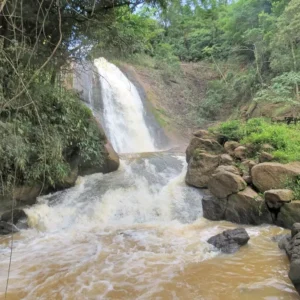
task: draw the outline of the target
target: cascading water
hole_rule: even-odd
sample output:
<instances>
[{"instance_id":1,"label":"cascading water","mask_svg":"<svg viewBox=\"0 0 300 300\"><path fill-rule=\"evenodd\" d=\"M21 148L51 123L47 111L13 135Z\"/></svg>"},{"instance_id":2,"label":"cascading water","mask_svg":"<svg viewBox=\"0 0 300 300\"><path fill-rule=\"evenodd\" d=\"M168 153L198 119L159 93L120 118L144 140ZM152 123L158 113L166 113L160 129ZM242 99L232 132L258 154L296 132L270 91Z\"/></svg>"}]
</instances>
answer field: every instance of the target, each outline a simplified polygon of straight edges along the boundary
<instances>
[{"instance_id":1,"label":"cascading water","mask_svg":"<svg viewBox=\"0 0 300 300\"><path fill-rule=\"evenodd\" d=\"M144 118L144 111L142 101L136 88L120 70L120 69L103 58L95 59L94 64L99 72L102 92L102 98L104 109L104 125L107 129L109 139L115 149L119 153L148 152L155 151L154 141L151 137Z\"/></svg>"},{"instance_id":2,"label":"cascading water","mask_svg":"<svg viewBox=\"0 0 300 300\"><path fill-rule=\"evenodd\" d=\"M79 178L76 187L39 198L38 204L26 209L30 228L14 235L14 243L10 278L7 299L56 299L109 299L121 300L144 299L169 299L200 300L299 299L287 276L288 262L269 236L285 232L281 229L270 226L246 227L251 238L249 244L234 255L222 255L206 242L209 237L223 230L237 226L227 222L213 222L203 219L201 200L203 191L186 186L184 180L186 165L184 154L161 152L129 155L124 155L119 170L109 174L96 174ZM143 117L143 107L135 88L118 68L101 59L95 61L101 80L105 124L115 147L120 152L148 152L156 150ZM0 239L0 300L4 297L10 253L10 237Z\"/></svg>"}]
</instances>

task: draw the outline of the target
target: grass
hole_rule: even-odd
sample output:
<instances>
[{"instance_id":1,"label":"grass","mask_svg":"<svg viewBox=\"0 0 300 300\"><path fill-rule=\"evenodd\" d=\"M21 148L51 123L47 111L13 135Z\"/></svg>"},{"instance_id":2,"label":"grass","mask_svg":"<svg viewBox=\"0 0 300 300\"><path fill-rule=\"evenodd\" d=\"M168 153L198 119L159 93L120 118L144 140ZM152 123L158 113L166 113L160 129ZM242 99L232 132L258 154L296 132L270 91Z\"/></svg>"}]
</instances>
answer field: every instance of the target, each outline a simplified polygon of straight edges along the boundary
<instances>
[{"instance_id":1,"label":"grass","mask_svg":"<svg viewBox=\"0 0 300 300\"><path fill-rule=\"evenodd\" d=\"M245 122L237 120L228 121L223 123L217 127L211 129L211 131L221 134L227 137L228 140L233 140L238 141L242 144L252 144L258 151L263 144L270 144L274 149L271 153L277 161L285 163L295 161L300 161L300 125L288 125L280 123L273 123L267 119L259 118L255 118Z\"/></svg>"}]
</instances>

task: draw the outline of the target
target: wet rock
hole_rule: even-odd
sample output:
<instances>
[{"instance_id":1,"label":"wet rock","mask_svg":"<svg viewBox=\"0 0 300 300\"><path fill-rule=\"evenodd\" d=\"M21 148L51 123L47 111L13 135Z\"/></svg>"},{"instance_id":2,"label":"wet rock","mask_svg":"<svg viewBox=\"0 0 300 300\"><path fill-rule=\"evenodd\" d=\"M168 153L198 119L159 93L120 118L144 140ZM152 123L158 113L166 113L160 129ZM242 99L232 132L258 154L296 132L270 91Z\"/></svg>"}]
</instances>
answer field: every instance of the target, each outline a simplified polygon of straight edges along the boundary
<instances>
[{"instance_id":1,"label":"wet rock","mask_svg":"<svg viewBox=\"0 0 300 300\"><path fill-rule=\"evenodd\" d=\"M289 203L286 203L281 207L276 220L276 225L286 228L292 228L293 224L296 223L300 223L300 201L293 201Z\"/></svg>"},{"instance_id":2,"label":"wet rock","mask_svg":"<svg viewBox=\"0 0 300 300\"><path fill-rule=\"evenodd\" d=\"M264 193L264 197L267 205L270 209L278 209L284 205L285 203L292 202L290 201L294 199L294 196L293 191L292 191L288 189L272 189L274 190L269 190Z\"/></svg>"},{"instance_id":3,"label":"wet rock","mask_svg":"<svg viewBox=\"0 0 300 300\"><path fill-rule=\"evenodd\" d=\"M233 194L228 197L227 206L224 217L225 220L240 224L249 224L254 225L269 224L273 223L271 214L268 209L264 201L254 190L248 187L246 189L235 194Z\"/></svg>"},{"instance_id":4,"label":"wet rock","mask_svg":"<svg viewBox=\"0 0 300 300\"><path fill-rule=\"evenodd\" d=\"M20 220L28 218L27 217L27 216L23 209L13 209L13 215L11 211L9 211L5 212L1 215L0 220L1 221L7 222L16 225Z\"/></svg>"},{"instance_id":5,"label":"wet rock","mask_svg":"<svg viewBox=\"0 0 300 300\"><path fill-rule=\"evenodd\" d=\"M5 235L18 232L20 230L13 224L12 224L2 221L0 221L0 235Z\"/></svg>"},{"instance_id":6,"label":"wet rock","mask_svg":"<svg viewBox=\"0 0 300 300\"><path fill-rule=\"evenodd\" d=\"M224 145L225 150L229 155L233 156L234 154L234 150L241 145L238 142L234 141L227 141Z\"/></svg>"},{"instance_id":7,"label":"wet rock","mask_svg":"<svg viewBox=\"0 0 300 300\"><path fill-rule=\"evenodd\" d=\"M290 260L290 269L288 274L290 279L294 285L299 294L300 294L300 233L299 231L300 227L300 223L293 224L292 229L292 234L288 236L287 236L279 241L279 248L285 250L285 251L288 256Z\"/></svg>"},{"instance_id":8,"label":"wet rock","mask_svg":"<svg viewBox=\"0 0 300 300\"><path fill-rule=\"evenodd\" d=\"M243 180L241 176L225 171L221 171L211 176L211 177L208 182L208 187L211 193L217 197L220 198L225 198L230 195L238 192L245 189L247 185L245 181Z\"/></svg>"},{"instance_id":9,"label":"wet rock","mask_svg":"<svg viewBox=\"0 0 300 300\"><path fill-rule=\"evenodd\" d=\"M224 219L224 214L226 209L227 203L227 199L219 199L212 195L205 195L202 200L203 216L204 218L215 221Z\"/></svg>"},{"instance_id":10,"label":"wet rock","mask_svg":"<svg viewBox=\"0 0 300 300\"><path fill-rule=\"evenodd\" d=\"M211 176L219 165L219 156L206 153L199 153L193 157L189 162L186 177L186 183L193 186L197 187L201 187L203 188L207 187L208 182Z\"/></svg>"},{"instance_id":11,"label":"wet rock","mask_svg":"<svg viewBox=\"0 0 300 300\"><path fill-rule=\"evenodd\" d=\"M27 205L31 205L36 203L36 198L41 194L42 190L42 186L40 185L35 185L33 186L19 186L14 189L13 198L14 199L17 201L19 201Z\"/></svg>"},{"instance_id":12,"label":"wet rock","mask_svg":"<svg viewBox=\"0 0 300 300\"><path fill-rule=\"evenodd\" d=\"M219 166L218 166L214 173L223 172L225 171L228 172L238 175L240 175L240 171L235 166L229 165L221 165Z\"/></svg>"},{"instance_id":13,"label":"wet rock","mask_svg":"<svg viewBox=\"0 0 300 300\"><path fill-rule=\"evenodd\" d=\"M295 162L287 164L283 164L272 162L262 163L257 165L252 168L251 173L253 184L262 192L273 189L279 189L284 188L286 183L287 179L292 179L299 175L300 175L300 162Z\"/></svg>"},{"instance_id":14,"label":"wet rock","mask_svg":"<svg viewBox=\"0 0 300 300\"><path fill-rule=\"evenodd\" d=\"M242 160L246 159L247 155L247 148L244 146L240 146L236 148L235 147L234 153L234 157L238 158L238 159Z\"/></svg>"},{"instance_id":15,"label":"wet rock","mask_svg":"<svg viewBox=\"0 0 300 300\"><path fill-rule=\"evenodd\" d=\"M222 154L220 157L220 164L223 165L232 165L234 162L233 158L228 154Z\"/></svg>"},{"instance_id":16,"label":"wet rock","mask_svg":"<svg viewBox=\"0 0 300 300\"><path fill-rule=\"evenodd\" d=\"M227 230L217 235L210 238L207 242L213 245L224 253L229 253L227 254L233 253L239 250L240 247L244 245L248 242L250 238L247 232L244 228L238 228L231 230Z\"/></svg>"},{"instance_id":17,"label":"wet rock","mask_svg":"<svg viewBox=\"0 0 300 300\"><path fill-rule=\"evenodd\" d=\"M271 154L267 152L264 151L260 153L259 157L259 161L260 163L269 162L273 160L274 160L274 156Z\"/></svg>"},{"instance_id":18,"label":"wet rock","mask_svg":"<svg viewBox=\"0 0 300 300\"><path fill-rule=\"evenodd\" d=\"M198 152L201 150L208 152L212 154L220 154L224 152L224 150L222 146L216 141L212 139L206 139L195 137L194 137L191 141L187 149L186 150L186 161L189 162L189 161L194 154L195 150L198 150Z\"/></svg>"}]
</instances>

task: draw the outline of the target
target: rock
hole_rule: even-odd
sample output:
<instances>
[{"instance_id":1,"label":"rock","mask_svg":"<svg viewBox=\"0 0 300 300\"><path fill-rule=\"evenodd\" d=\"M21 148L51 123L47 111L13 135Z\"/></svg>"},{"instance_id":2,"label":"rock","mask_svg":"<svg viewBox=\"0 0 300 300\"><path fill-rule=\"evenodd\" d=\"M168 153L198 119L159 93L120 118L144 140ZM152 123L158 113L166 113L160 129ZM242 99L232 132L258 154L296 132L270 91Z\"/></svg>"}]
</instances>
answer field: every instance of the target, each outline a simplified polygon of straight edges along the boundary
<instances>
[{"instance_id":1,"label":"rock","mask_svg":"<svg viewBox=\"0 0 300 300\"><path fill-rule=\"evenodd\" d=\"M240 167L242 170L244 175L248 175L248 177L251 173L251 169L256 165L255 161L251 160L245 160L241 162Z\"/></svg>"},{"instance_id":2,"label":"rock","mask_svg":"<svg viewBox=\"0 0 300 300\"><path fill-rule=\"evenodd\" d=\"M292 228L293 224L296 223L300 223L300 201L293 201L289 203L286 203L281 207L276 220L276 225L286 228Z\"/></svg>"},{"instance_id":3,"label":"rock","mask_svg":"<svg viewBox=\"0 0 300 300\"><path fill-rule=\"evenodd\" d=\"M199 153L193 157L189 162L186 177L186 183L190 185L198 187L203 187L201 188L207 187L208 182L211 176L219 165L219 156L206 153Z\"/></svg>"},{"instance_id":4,"label":"rock","mask_svg":"<svg viewBox=\"0 0 300 300\"><path fill-rule=\"evenodd\" d=\"M17 227L15 225L2 221L0 221L0 235L5 235L18 232L19 231Z\"/></svg>"},{"instance_id":5,"label":"rock","mask_svg":"<svg viewBox=\"0 0 300 300\"><path fill-rule=\"evenodd\" d=\"M299 294L300 294L300 232L298 232L299 228L300 228L300 224L294 224L292 227L292 235L286 237L280 240L279 244L279 248L285 250L290 260L290 269L288 275L290 279L294 285Z\"/></svg>"},{"instance_id":6,"label":"rock","mask_svg":"<svg viewBox=\"0 0 300 300\"><path fill-rule=\"evenodd\" d=\"M186 150L186 161L189 162L190 158L193 156L196 149L197 149L199 153L199 150L204 150L202 151L208 152L212 154L220 154L224 152L223 147L216 141L212 139L204 139L196 137L193 137L189 145Z\"/></svg>"},{"instance_id":7,"label":"rock","mask_svg":"<svg viewBox=\"0 0 300 300\"><path fill-rule=\"evenodd\" d=\"M241 246L246 245L250 238L247 232L244 228L235 228L237 229L223 231L222 233L217 235L210 238L207 242L213 245L224 253L233 253L237 251L240 247Z\"/></svg>"},{"instance_id":8,"label":"rock","mask_svg":"<svg viewBox=\"0 0 300 300\"><path fill-rule=\"evenodd\" d=\"M274 190L269 190L264 193L264 197L267 205L270 209L278 209L284 205L284 203L291 202L294 198L294 196L293 191L292 191L288 189L272 189Z\"/></svg>"},{"instance_id":9,"label":"rock","mask_svg":"<svg viewBox=\"0 0 300 300\"><path fill-rule=\"evenodd\" d=\"M32 186L19 186L14 189L13 195L13 199L16 199L14 200L19 201L25 204L31 205L36 203L36 198L41 194L42 190L42 186L40 185L36 185Z\"/></svg>"},{"instance_id":10,"label":"rock","mask_svg":"<svg viewBox=\"0 0 300 300\"><path fill-rule=\"evenodd\" d=\"M251 176L247 175L243 175L242 177L244 180L248 185L252 184L252 180Z\"/></svg>"},{"instance_id":11,"label":"rock","mask_svg":"<svg viewBox=\"0 0 300 300\"><path fill-rule=\"evenodd\" d=\"M296 234L300 233L300 223L295 223L292 225L291 231L291 235L293 238Z\"/></svg>"},{"instance_id":12,"label":"rock","mask_svg":"<svg viewBox=\"0 0 300 300\"><path fill-rule=\"evenodd\" d=\"M271 214L268 209L264 201L254 190L248 187L246 189L237 193L233 194L228 197L227 206L224 216L225 220L240 224L249 224L254 225L269 224L273 223Z\"/></svg>"},{"instance_id":13,"label":"rock","mask_svg":"<svg viewBox=\"0 0 300 300\"><path fill-rule=\"evenodd\" d=\"M1 221L2 221L14 224L16 225L20 220L28 218L27 217L27 216L23 209L14 209L13 214L13 219L12 216L12 212L10 211L5 212L1 215L0 220Z\"/></svg>"},{"instance_id":14,"label":"rock","mask_svg":"<svg viewBox=\"0 0 300 300\"><path fill-rule=\"evenodd\" d=\"M273 146L269 144L263 144L260 148L261 150L267 152L271 152L275 150Z\"/></svg>"},{"instance_id":15,"label":"rock","mask_svg":"<svg viewBox=\"0 0 300 300\"><path fill-rule=\"evenodd\" d=\"M225 171L228 172L238 175L240 175L240 171L235 166L229 165L221 165L219 166L218 166L214 173L223 172Z\"/></svg>"},{"instance_id":16,"label":"rock","mask_svg":"<svg viewBox=\"0 0 300 300\"><path fill-rule=\"evenodd\" d=\"M213 133L212 135L209 131L201 129L193 133L194 136L199 138L206 139L212 139L214 138Z\"/></svg>"},{"instance_id":17,"label":"rock","mask_svg":"<svg viewBox=\"0 0 300 300\"><path fill-rule=\"evenodd\" d=\"M236 193L246 188L247 184L246 183L242 178L241 176L225 171L221 171L211 176L211 177L208 182L208 187L211 193L217 197L220 198L225 198L230 195L234 193Z\"/></svg>"},{"instance_id":18,"label":"rock","mask_svg":"<svg viewBox=\"0 0 300 300\"><path fill-rule=\"evenodd\" d=\"M247 148L244 146L240 146L236 148L235 148L234 152L234 156L239 159L242 160L246 159L247 155Z\"/></svg>"},{"instance_id":19,"label":"rock","mask_svg":"<svg viewBox=\"0 0 300 300\"><path fill-rule=\"evenodd\" d=\"M105 145L105 150L106 152L104 161L102 165L95 166L94 167L93 162L82 162L82 160L79 164L79 168L78 175L82 176L89 175L95 173L109 173L115 171L119 168L120 163L118 154L115 151L112 146L108 141Z\"/></svg>"},{"instance_id":20,"label":"rock","mask_svg":"<svg viewBox=\"0 0 300 300\"><path fill-rule=\"evenodd\" d=\"M271 154L267 152L264 151L260 153L259 157L259 161L260 163L269 162L273 160L274 158L275 157Z\"/></svg>"},{"instance_id":21,"label":"rock","mask_svg":"<svg viewBox=\"0 0 300 300\"><path fill-rule=\"evenodd\" d=\"M234 162L233 158L228 154L222 154L220 157L220 164L223 165L232 165Z\"/></svg>"},{"instance_id":22,"label":"rock","mask_svg":"<svg viewBox=\"0 0 300 300\"><path fill-rule=\"evenodd\" d=\"M300 175L300 162L295 162L287 164L283 164L272 162L262 163L257 165L252 168L251 173L253 184L262 192L273 189L279 189L284 188L286 183L287 179L292 179L299 175Z\"/></svg>"},{"instance_id":23,"label":"rock","mask_svg":"<svg viewBox=\"0 0 300 300\"><path fill-rule=\"evenodd\" d=\"M224 145L225 150L229 155L233 156L234 154L234 150L241 145L238 142L234 141L227 141Z\"/></svg>"},{"instance_id":24,"label":"rock","mask_svg":"<svg viewBox=\"0 0 300 300\"><path fill-rule=\"evenodd\" d=\"M203 216L204 218L215 221L222 220L224 219L224 214L226 209L227 203L227 199L219 199L212 195L205 195L202 200Z\"/></svg>"}]
</instances>

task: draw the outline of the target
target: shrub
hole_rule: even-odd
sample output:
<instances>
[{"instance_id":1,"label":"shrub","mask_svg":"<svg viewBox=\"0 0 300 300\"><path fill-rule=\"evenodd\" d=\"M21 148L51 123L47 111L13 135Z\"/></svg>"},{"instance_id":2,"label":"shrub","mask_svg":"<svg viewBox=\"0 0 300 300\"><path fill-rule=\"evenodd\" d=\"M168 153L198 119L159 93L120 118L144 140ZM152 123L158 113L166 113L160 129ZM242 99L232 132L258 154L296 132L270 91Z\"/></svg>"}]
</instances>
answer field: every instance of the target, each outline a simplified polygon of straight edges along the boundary
<instances>
[{"instance_id":1,"label":"shrub","mask_svg":"<svg viewBox=\"0 0 300 300\"><path fill-rule=\"evenodd\" d=\"M246 122L236 121L237 120L225 122L218 126L212 129L212 131L223 135L229 139L238 141L242 144L251 144L255 146L258 150L262 144L270 144L275 150L271 152L277 160L283 162L288 162L300 160L300 133L299 135L300 126L298 125L275 124L265 119L259 118L254 118Z\"/></svg>"}]
</instances>

